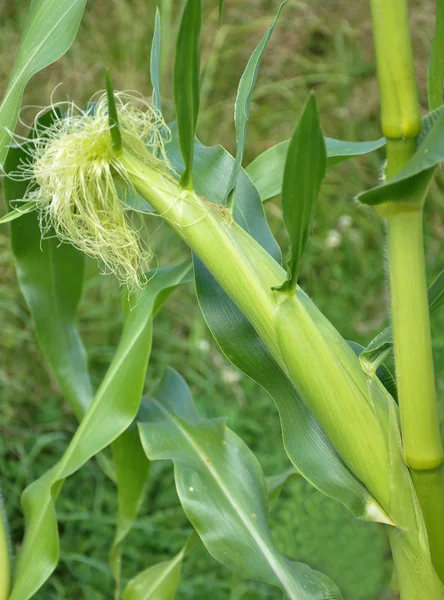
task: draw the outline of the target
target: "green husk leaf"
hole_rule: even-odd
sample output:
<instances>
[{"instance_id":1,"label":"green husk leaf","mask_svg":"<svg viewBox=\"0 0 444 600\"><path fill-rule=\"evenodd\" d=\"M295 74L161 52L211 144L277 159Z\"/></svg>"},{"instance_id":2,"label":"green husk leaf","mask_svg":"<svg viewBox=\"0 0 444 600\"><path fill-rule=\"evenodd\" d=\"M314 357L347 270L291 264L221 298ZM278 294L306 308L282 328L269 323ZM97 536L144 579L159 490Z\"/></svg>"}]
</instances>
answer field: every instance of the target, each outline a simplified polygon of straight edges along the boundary
<instances>
[{"instance_id":1,"label":"green husk leaf","mask_svg":"<svg viewBox=\"0 0 444 600\"><path fill-rule=\"evenodd\" d=\"M183 188L192 189L193 185L192 176L192 171L194 148L194 139L198 115L200 90L199 86L200 68L200 51L199 42L201 22L201 0L187 0L181 22L177 40L174 73L174 96L180 149L185 166L180 182Z\"/></svg>"},{"instance_id":2,"label":"green husk leaf","mask_svg":"<svg viewBox=\"0 0 444 600\"><path fill-rule=\"evenodd\" d=\"M194 256L196 286L200 307L209 328L223 352L234 365L259 384L270 394L279 409L285 448L291 461L304 477L325 494L341 502L356 516L364 516L371 498L368 492L345 465L307 408L294 386L270 355L252 326L199 260ZM219 204L224 204L234 160L221 146L206 147L196 141L195 150L194 181L197 194ZM279 262L280 250L268 227L260 197L245 171L241 170L235 191L236 199L233 212L234 219ZM168 157L179 174L183 168L174 127L172 141L167 147Z\"/></svg>"},{"instance_id":3,"label":"green husk leaf","mask_svg":"<svg viewBox=\"0 0 444 600\"><path fill-rule=\"evenodd\" d=\"M122 150L122 141L117 111L114 94L114 90L110 74L108 70L106 70L106 88L108 104L110 133L112 141L112 147L115 153L120 153Z\"/></svg>"},{"instance_id":4,"label":"green husk leaf","mask_svg":"<svg viewBox=\"0 0 444 600\"><path fill-rule=\"evenodd\" d=\"M123 332L113 360L92 402L69 445L59 462L25 490L22 497L22 504L25 517L25 539L16 564L14 586L9 600L28 600L42 585L54 569L58 561L59 547L55 507L55 502L61 490L65 478L77 471L85 462L119 437L130 425L137 413L139 407L151 345L152 329L152 311L157 294L165 288L176 284L177 274L174 269L160 270L150 281L138 299L136 306L131 306L129 297L125 299L125 315Z\"/></svg>"},{"instance_id":5,"label":"green husk leaf","mask_svg":"<svg viewBox=\"0 0 444 600\"><path fill-rule=\"evenodd\" d=\"M292 562L278 552L273 542L268 526L268 511L266 489L261 468L253 454L240 438L227 428L221 419L203 419L199 417L186 384L180 376L172 370L168 370L163 380L153 394L152 400L144 401L140 417L139 429L143 447L150 460L172 459L174 463L176 487L182 507L211 555L227 567L243 576L265 581L280 588L288 598L295 600L335 599L341 597L339 590L327 577L300 563Z\"/></svg>"},{"instance_id":6,"label":"green husk leaf","mask_svg":"<svg viewBox=\"0 0 444 600\"><path fill-rule=\"evenodd\" d=\"M262 201L265 202L281 193L284 173L284 167L290 140L285 140L270 148L260 155L246 167L246 171L251 178L259 193ZM337 140L325 137L325 143L327 154L327 167L331 167L345 160L372 152L384 146L385 144L385 138L368 142L350 142Z\"/></svg>"},{"instance_id":7,"label":"green husk leaf","mask_svg":"<svg viewBox=\"0 0 444 600\"><path fill-rule=\"evenodd\" d=\"M259 69L264 52L278 20L282 10L288 0L284 0L280 5L273 21L265 33L260 42L253 52L249 60L245 70L240 80L235 103L234 112L236 135L236 153L235 160L228 188L228 196L236 186L242 163L245 148L247 129L250 112L251 101L258 74Z\"/></svg>"},{"instance_id":8,"label":"green husk leaf","mask_svg":"<svg viewBox=\"0 0 444 600\"><path fill-rule=\"evenodd\" d=\"M153 90L152 99L153 104L161 113L161 90L160 86L161 70L161 53L162 43L161 20L159 9L160 8L156 7L155 23L150 56L150 77Z\"/></svg>"},{"instance_id":9,"label":"green husk leaf","mask_svg":"<svg viewBox=\"0 0 444 600\"><path fill-rule=\"evenodd\" d=\"M183 547L176 555L173 559L156 564L146 569L130 580L125 589L123 595L123 600L174 600L180 580L181 570L184 558L189 555L199 542L198 537L194 532Z\"/></svg>"},{"instance_id":10,"label":"green husk leaf","mask_svg":"<svg viewBox=\"0 0 444 600\"><path fill-rule=\"evenodd\" d=\"M282 195L283 218L289 235L291 247L288 263L288 278L278 289L283 292L294 291L297 283L300 263L312 226L317 198L326 169L326 152L324 140L319 120L315 96L311 94L305 106L290 142L285 162Z\"/></svg>"},{"instance_id":11,"label":"green husk leaf","mask_svg":"<svg viewBox=\"0 0 444 600\"><path fill-rule=\"evenodd\" d=\"M17 53L7 89L0 105L0 166L3 166L8 150L8 144L10 140L10 132L15 129L24 90L31 77L58 59L68 50L75 38L87 0L33 0L23 29L20 46Z\"/></svg>"},{"instance_id":12,"label":"green husk leaf","mask_svg":"<svg viewBox=\"0 0 444 600\"><path fill-rule=\"evenodd\" d=\"M427 75L427 87L429 107L430 111L437 109L443 102L444 63L444 2L441 0L436 0L435 28L430 56Z\"/></svg>"}]
</instances>

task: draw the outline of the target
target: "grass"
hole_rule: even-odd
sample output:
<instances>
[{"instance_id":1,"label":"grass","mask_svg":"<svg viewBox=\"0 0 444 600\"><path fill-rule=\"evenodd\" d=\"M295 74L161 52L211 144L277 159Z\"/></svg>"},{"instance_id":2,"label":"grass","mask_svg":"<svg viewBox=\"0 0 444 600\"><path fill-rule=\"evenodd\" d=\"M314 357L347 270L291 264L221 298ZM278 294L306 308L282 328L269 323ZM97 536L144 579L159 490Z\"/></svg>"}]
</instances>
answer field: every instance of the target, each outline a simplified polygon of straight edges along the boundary
<instances>
[{"instance_id":1,"label":"grass","mask_svg":"<svg viewBox=\"0 0 444 600\"><path fill-rule=\"evenodd\" d=\"M272 144L289 137L309 88L316 88L326 135L353 140L378 138L378 101L372 51L369 14L365 3L314 0L290 3L272 39L261 70L250 119L246 163ZM387 298L382 225L373 210L355 205L353 195L377 181L380 157L375 155L339 166L329 173L320 198L314 233L302 265L301 284L346 338L366 344L387 322ZM0 469L14 546L18 545L24 530L19 504L20 491L57 461L75 429L76 422L53 381L49 377L35 341L29 315L16 283L6 228L0 229L0 391L2 402ZM289 464L282 447L277 412L264 392L227 363L215 346L200 315L192 287L175 293L166 309L157 317L147 388L157 379L167 363L186 376L203 416L224 416L256 453L267 475L286 469ZM348 600L372 600L392 598L387 588L391 573L388 546L380 527L357 522L340 506L324 498L302 480L296 480L285 489L271 516L274 535L284 553L322 570L335 579ZM69 94L80 104L103 85L102 66L110 66L116 88L136 88L149 95L148 53L154 3L131 0L89 3L77 41L66 57L35 78L25 96L25 104L46 104L55 85L64 82L55 94L58 100ZM61 560L58 570L35 598L100 600L112 597L112 581L107 563L116 508L114 489L93 460L67 482L57 504L61 538ZM237 83L250 54L278 3L274 0L254 0L248 3L248 16L242 3L227 2L222 27L217 31L217 2L206 9L203 45L203 99L198 133L205 144L221 143L234 151L233 104ZM124 546L124 575L128 577L150 564L169 558L185 539L189 526L177 502L170 465L162 464L153 468L152 481L139 521ZM121 326L119 288L113 278L99 276L96 265L90 263L79 317L95 383L100 381L116 346ZM187 559L178 598L188 599L243 600L278 598L278 593L264 584L241 581L211 559L201 547ZM430 282L444 266L443 182L439 179L428 199L425 219L428 270ZM3 24L0 42L0 90L4 88L27 7L0 0L0 17ZM421 99L425 107L425 74L434 2L411 2ZM163 265L184 254L172 232L155 222L151 243ZM438 389L442 400L444 389L444 317L438 314L432 322ZM279 240L285 243L278 202L267 204L267 214ZM171 59L165 61L165 79L171 81ZM171 86L164 86L164 97L171 98ZM165 101L166 110L172 116L172 102ZM22 117L29 121L32 110L25 110Z\"/></svg>"}]
</instances>

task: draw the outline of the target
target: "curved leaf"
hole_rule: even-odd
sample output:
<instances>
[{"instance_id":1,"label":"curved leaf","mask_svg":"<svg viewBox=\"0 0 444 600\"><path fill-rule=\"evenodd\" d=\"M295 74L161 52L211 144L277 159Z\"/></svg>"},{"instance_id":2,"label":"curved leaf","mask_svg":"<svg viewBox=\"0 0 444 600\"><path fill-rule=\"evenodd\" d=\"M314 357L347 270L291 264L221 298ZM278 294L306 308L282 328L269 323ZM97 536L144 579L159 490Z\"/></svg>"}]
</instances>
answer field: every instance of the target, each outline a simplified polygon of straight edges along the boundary
<instances>
[{"instance_id":1,"label":"curved leaf","mask_svg":"<svg viewBox=\"0 0 444 600\"><path fill-rule=\"evenodd\" d=\"M180 148L185 166L180 182L183 188L193 189L192 177L192 171L194 148L194 139L199 108L200 92L199 84L200 70L200 52L199 41L201 22L201 0L187 0L181 22L177 40L174 73L174 95Z\"/></svg>"},{"instance_id":2,"label":"curved leaf","mask_svg":"<svg viewBox=\"0 0 444 600\"><path fill-rule=\"evenodd\" d=\"M129 581L123 595L123 600L174 600L176 597L177 588L179 584L182 565L184 558L197 546L199 539L194 532L185 545L173 559L156 564L148 568Z\"/></svg>"},{"instance_id":3,"label":"curved leaf","mask_svg":"<svg viewBox=\"0 0 444 600\"><path fill-rule=\"evenodd\" d=\"M0 107L0 167L4 163L8 150L7 144L10 140L10 131L15 129L24 90L28 82L32 76L59 58L68 50L75 38L87 0L32 0L29 12L24 27L20 45L6 92Z\"/></svg>"},{"instance_id":4,"label":"curved leaf","mask_svg":"<svg viewBox=\"0 0 444 600\"><path fill-rule=\"evenodd\" d=\"M285 140L262 153L246 167L246 170L260 194L261 200L264 202L280 194L282 190L284 167L290 140ZM374 151L385 145L385 138L368 142L349 142L337 140L329 138L325 138L325 142L327 153L327 167L333 166L349 158L366 154Z\"/></svg>"},{"instance_id":5,"label":"curved leaf","mask_svg":"<svg viewBox=\"0 0 444 600\"><path fill-rule=\"evenodd\" d=\"M119 437L131 424L139 407L151 345L152 325L152 312L156 295L175 281L169 270L158 271L141 294L135 307L131 309L128 299L125 300L125 316L123 332L114 358L90 406L63 456L58 463L24 491L22 501L26 525L24 542L16 563L14 586L9 600L26 600L34 594L50 575L58 562L59 546L55 508L55 502L66 478L80 468L85 462Z\"/></svg>"},{"instance_id":6,"label":"curved leaf","mask_svg":"<svg viewBox=\"0 0 444 600\"><path fill-rule=\"evenodd\" d=\"M283 8L288 0L284 0L279 7L276 16L252 54L239 83L234 109L234 113L236 134L236 155L228 187L227 196L232 192L236 185L241 168L245 148L247 128L250 112L251 101L262 57Z\"/></svg>"},{"instance_id":7,"label":"curved leaf","mask_svg":"<svg viewBox=\"0 0 444 600\"><path fill-rule=\"evenodd\" d=\"M339 599L341 594L334 584L325 576L300 563L292 562L278 552L272 540L267 521L268 515L267 495L262 471L254 455L239 437L226 427L221 419L201 419L197 413L189 391L183 379L170 369L154 393L152 400L144 402L139 429L143 447L150 460L172 459L174 463L176 486L182 507L212 556L229 568L243 576L262 580L280 588L286 597L294 600Z\"/></svg>"}]
</instances>

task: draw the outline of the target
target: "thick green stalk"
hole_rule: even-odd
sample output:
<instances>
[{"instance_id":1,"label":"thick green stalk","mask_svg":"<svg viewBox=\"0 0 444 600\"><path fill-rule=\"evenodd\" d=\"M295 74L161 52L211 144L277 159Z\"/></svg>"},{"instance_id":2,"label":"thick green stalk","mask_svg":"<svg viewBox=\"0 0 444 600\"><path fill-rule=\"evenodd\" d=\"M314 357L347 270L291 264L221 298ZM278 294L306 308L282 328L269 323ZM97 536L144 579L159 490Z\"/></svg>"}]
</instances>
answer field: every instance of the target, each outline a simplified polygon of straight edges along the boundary
<instances>
[{"instance_id":1,"label":"thick green stalk","mask_svg":"<svg viewBox=\"0 0 444 600\"><path fill-rule=\"evenodd\" d=\"M443 471L439 469L443 461L443 450L439 428L435 388L422 229L423 197L410 197L403 201L390 202L378 207L378 212L387 219L391 302L396 374L401 420L403 451L406 463L412 470L412 476L427 528L432 559L436 570L444 582L444 488ZM371 0L374 34L381 102L381 120L383 133L387 136L387 177L392 177L404 167L416 150L416 137L421 129L406 0ZM399 580L409 571L402 562L397 565ZM394 553L395 560L403 560L407 555L399 551Z\"/></svg>"}]
</instances>

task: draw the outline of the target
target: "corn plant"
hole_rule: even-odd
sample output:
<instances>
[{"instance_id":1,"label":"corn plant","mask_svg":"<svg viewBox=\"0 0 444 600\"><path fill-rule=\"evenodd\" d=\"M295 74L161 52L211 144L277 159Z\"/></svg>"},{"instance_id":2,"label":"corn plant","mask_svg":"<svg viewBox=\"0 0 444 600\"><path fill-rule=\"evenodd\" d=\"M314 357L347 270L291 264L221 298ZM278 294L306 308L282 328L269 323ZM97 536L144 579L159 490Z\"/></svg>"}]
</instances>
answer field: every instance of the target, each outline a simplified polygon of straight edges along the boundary
<instances>
[{"instance_id":1,"label":"corn plant","mask_svg":"<svg viewBox=\"0 0 444 600\"><path fill-rule=\"evenodd\" d=\"M9 149L6 140L14 128L23 89L31 75L65 52L74 37L85 2L33 1L7 94L0 108L4 193L9 211L2 221L9 222L18 281L30 310L40 348L54 377L80 423L60 461L22 492L26 536L12 564L7 544L6 521L0 535L0 600L26 600L32 597L54 571L60 554L55 505L65 480L94 456L117 487L119 510L109 563L116 582L115 599L172 599L176 595L182 563L197 544L203 544L212 557L242 577L264 581L294 600L343 598L332 579L279 553L268 526L268 509L289 476L302 476L320 492L342 504L358 519L382 524L390 541L401 600L444 599L444 503L443 454L434 377L429 314L443 306L444 273L427 290L421 220L427 191L444 153L442 98L444 63L442 5L439 1L428 79L430 112L421 120L417 96L406 0L371 0L383 139L367 142L344 142L323 136L315 95L308 96L291 138L267 150L244 169L243 162L251 100L264 51L288 0L284 1L251 57L240 80L235 105L236 152L234 158L222 146L206 147L195 136L199 109L201 1L186 1L177 37L174 70L175 123L166 124L161 111L162 36L160 15L157 11L150 63L153 100L114 90L108 73L105 90L82 109L67 101L39 114L27 139L14 134ZM392 326L379 334L366 348L345 340L298 285L300 263L309 240L319 191L327 169L342 161L385 147L386 159L380 184L358 195L358 201L374 207L387 226ZM265 389L279 410L284 448L295 468L266 484L260 465L246 444L219 419L203 419L198 413L184 378L172 369L144 396L144 385L150 356L153 322L173 291L193 280L202 316L226 358ZM151 461L172 460L179 501L195 532L170 561L148 567L122 587L121 546L137 515L145 493ZM117 351L97 391L93 389L83 344L76 325L76 311L81 296L85 254L97 261L122 284L124 325ZM181 264L154 266L142 224L144 216L163 218L192 251ZM266 221L263 204L279 194L290 244L285 259ZM384 364L394 350L396 376ZM43 19L56 6L52 23Z\"/></svg>"}]
</instances>

